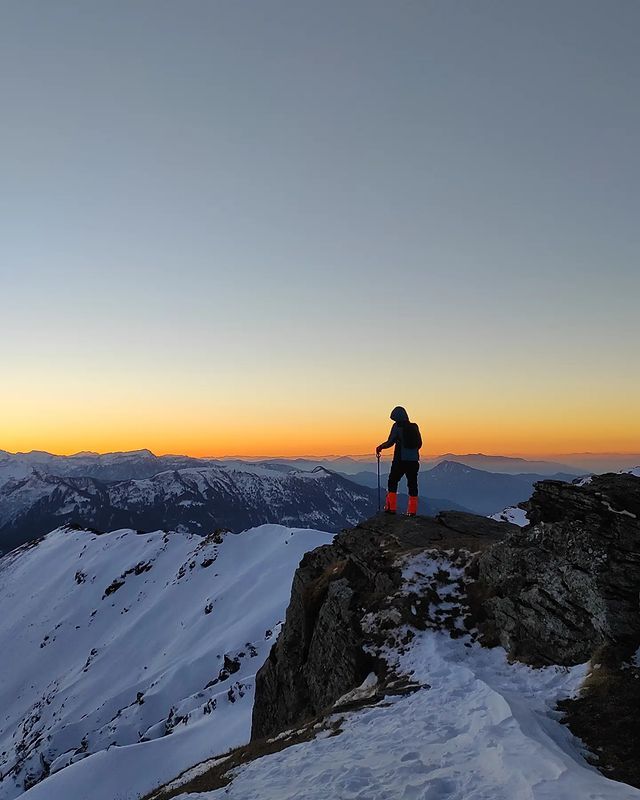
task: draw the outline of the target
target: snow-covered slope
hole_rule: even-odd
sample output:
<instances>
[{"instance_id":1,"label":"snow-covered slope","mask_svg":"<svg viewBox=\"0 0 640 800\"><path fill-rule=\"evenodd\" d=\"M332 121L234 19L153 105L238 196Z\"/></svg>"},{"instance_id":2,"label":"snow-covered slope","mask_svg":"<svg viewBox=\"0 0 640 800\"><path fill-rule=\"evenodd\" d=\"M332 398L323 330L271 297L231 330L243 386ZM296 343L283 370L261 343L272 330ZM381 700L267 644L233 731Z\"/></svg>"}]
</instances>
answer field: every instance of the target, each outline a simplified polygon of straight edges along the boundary
<instances>
[{"instance_id":1,"label":"snow-covered slope","mask_svg":"<svg viewBox=\"0 0 640 800\"><path fill-rule=\"evenodd\" d=\"M60 477L34 470L27 476L10 480L0 487L0 550L7 552L14 547L62 524L74 523L103 530L126 527L142 530L169 529L206 534L219 528L239 530L265 523L278 523L293 526L337 530L370 515L376 507L376 492L322 468L311 471L302 471L279 465L232 464L164 471L150 478L109 483L88 477Z\"/></svg>"},{"instance_id":2,"label":"snow-covered slope","mask_svg":"<svg viewBox=\"0 0 640 800\"><path fill-rule=\"evenodd\" d=\"M360 798L368 800L568 800L640 800L640 790L606 779L585 761L582 744L558 721L557 700L575 694L585 676L586 666L533 668L509 662L502 648L484 649L465 632L460 618L456 618L457 639L442 630L410 631L415 637L408 643L401 630L399 638L405 644L398 649L386 650L386 658L399 674L409 675L416 691L405 696L386 697L383 703L351 713L335 712L317 737L253 761L233 772L231 785L211 791L180 796L186 800L322 800L329 798ZM431 606L429 628L435 628L438 615L455 614L458 605L457 588L463 572L444 558L431 559L422 554L405 564L405 586L438 593L438 603Z\"/></svg>"},{"instance_id":3,"label":"snow-covered slope","mask_svg":"<svg viewBox=\"0 0 640 800\"><path fill-rule=\"evenodd\" d=\"M303 553L332 539L328 533L266 525L243 533L202 538L192 534L158 532L141 535L127 529L100 535L84 530L58 529L35 544L26 545L0 561L0 799L10 800L34 785L28 795L49 800L111 800L136 797L196 762L249 740L254 674L268 654L288 602L292 576Z\"/></svg>"},{"instance_id":4,"label":"snow-covered slope","mask_svg":"<svg viewBox=\"0 0 640 800\"><path fill-rule=\"evenodd\" d=\"M575 691L584 672L584 668L535 670L508 665L503 652L481 650L450 639L445 634L422 634L401 660L402 667L412 673L412 679L425 683L425 688L408 698L389 698L386 706L374 707L346 717L340 724L341 732L338 736L318 738L253 762L238 773L230 786L211 792L183 795L184 800L323 800L329 798L366 798L370 800L496 800L639 800L640 790L604 778L581 758L579 743L554 720L554 701Z\"/></svg>"},{"instance_id":5,"label":"snow-covered slope","mask_svg":"<svg viewBox=\"0 0 640 800\"><path fill-rule=\"evenodd\" d=\"M99 536L87 531L60 530L0 561L0 604L11 611L0 621L0 648L12 654L12 669L0 673L2 800L13 800L36 777L44 778L22 795L27 800L134 800L185 771L195 775L218 763L228 747L248 741L255 669L264 661L283 619L293 571L303 551L331 540L330 534L265 526L218 542L189 535L119 531ZM640 800L640 790L608 780L587 763L583 747L560 722L556 701L577 693L588 666L533 668L510 662L501 648L483 649L466 626L464 561L437 550L402 556L399 596L431 600L411 608L425 630L407 627L386 608L366 614L362 623L371 633L371 651L387 661L398 683L410 690L351 711L344 705L371 695L376 679L370 675L360 692L349 692L323 722L315 724L316 737L235 767L230 786L183 796L185 800L359 800Z\"/></svg>"}]
</instances>

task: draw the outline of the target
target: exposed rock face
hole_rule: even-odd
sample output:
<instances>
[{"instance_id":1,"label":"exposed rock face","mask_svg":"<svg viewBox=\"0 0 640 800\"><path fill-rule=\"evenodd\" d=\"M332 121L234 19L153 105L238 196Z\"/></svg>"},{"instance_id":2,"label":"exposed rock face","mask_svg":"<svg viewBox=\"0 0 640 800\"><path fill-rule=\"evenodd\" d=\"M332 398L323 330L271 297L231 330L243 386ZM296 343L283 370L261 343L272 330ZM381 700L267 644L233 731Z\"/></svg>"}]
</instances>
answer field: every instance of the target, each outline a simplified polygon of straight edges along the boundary
<instances>
[{"instance_id":1,"label":"exposed rock face","mask_svg":"<svg viewBox=\"0 0 640 800\"><path fill-rule=\"evenodd\" d=\"M583 486L549 480L538 483L530 501L526 505L531 525L512 532L501 542L482 555L478 561L478 579L486 600L484 606L487 616L483 628L514 657L532 664L573 664L587 661L598 647L610 644L629 649L637 647L640 636L639 594L640 590L640 479L631 475L608 475L594 477Z\"/></svg>"},{"instance_id":2,"label":"exposed rock face","mask_svg":"<svg viewBox=\"0 0 640 800\"><path fill-rule=\"evenodd\" d=\"M321 547L305 555L295 575L284 627L266 662L257 674L252 733L252 739L273 735L324 712L343 695L359 685L371 670L380 676L386 667L363 649L368 637L360 627L363 616L386 605L401 583L401 572L395 562L402 553L434 548L480 550L499 540L515 526L460 512L444 512L435 519L424 517L409 518L380 515L337 536L332 544Z\"/></svg>"}]
</instances>

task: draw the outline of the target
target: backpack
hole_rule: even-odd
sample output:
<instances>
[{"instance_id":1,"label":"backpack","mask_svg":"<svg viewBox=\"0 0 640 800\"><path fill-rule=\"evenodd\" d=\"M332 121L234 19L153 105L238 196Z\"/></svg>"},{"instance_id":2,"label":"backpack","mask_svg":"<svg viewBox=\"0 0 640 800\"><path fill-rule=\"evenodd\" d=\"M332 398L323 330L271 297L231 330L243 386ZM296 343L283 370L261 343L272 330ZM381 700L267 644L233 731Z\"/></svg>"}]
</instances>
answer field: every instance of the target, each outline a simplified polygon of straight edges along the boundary
<instances>
[{"instance_id":1,"label":"backpack","mask_svg":"<svg viewBox=\"0 0 640 800\"><path fill-rule=\"evenodd\" d=\"M419 427L416 423L410 422L405 422L401 429L402 433L402 446L406 449L412 449L419 450L422 446L422 440Z\"/></svg>"}]
</instances>

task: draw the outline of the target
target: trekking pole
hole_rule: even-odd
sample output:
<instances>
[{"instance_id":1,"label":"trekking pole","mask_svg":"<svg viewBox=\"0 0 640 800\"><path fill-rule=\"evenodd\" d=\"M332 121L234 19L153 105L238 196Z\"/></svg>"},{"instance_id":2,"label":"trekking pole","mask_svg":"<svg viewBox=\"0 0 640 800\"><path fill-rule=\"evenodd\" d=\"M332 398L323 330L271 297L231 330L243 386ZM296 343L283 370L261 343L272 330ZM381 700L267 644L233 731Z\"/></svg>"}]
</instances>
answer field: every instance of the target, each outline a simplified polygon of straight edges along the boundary
<instances>
[{"instance_id":1,"label":"trekking pole","mask_svg":"<svg viewBox=\"0 0 640 800\"><path fill-rule=\"evenodd\" d=\"M381 510L381 498L380 475L380 463L381 455L378 451L376 454L377 460L377 481L378 503L378 514Z\"/></svg>"}]
</instances>

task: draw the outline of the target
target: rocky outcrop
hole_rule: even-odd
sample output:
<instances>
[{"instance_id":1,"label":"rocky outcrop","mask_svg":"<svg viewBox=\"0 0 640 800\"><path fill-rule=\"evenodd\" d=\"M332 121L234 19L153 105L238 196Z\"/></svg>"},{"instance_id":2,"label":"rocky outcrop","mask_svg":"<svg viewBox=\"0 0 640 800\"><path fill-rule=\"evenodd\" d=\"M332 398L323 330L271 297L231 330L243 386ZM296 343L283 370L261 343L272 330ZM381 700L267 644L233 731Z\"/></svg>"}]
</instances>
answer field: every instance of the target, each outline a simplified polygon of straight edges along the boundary
<instances>
[{"instance_id":1,"label":"rocky outcrop","mask_svg":"<svg viewBox=\"0 0 640 800\"><path fill-rule=\"evenodd\" d=\"M568 665L587 661L597 648L610 644L632 650L640 639L640 479L630 474L595 476L582 485L547 480L537 484L531 500L525 505L531 525L512 532L478 559L477 574L486 616L482 626L487 638L503 645L513 658L536 665L552 663Z\"/></svg>"},{"instance_id":2,"label":"rocky outcrop","mask_svg":"<svg viewBox=\"0 0 640 800\"><path fill-rule=\"evenodd\" d=\"M359 685L371 671L384 681L386 664L365 648L371 635L362 629L363 617L384 607L394 619L388 604L402 582L398 559L403 553L431 549L479 551L498 541L515 526L460 512L444 512L436 518L419 517L413 518L380 515L337 536L332 544L321 547L305 555L294 577L291 599L284 626L266 662L257 675L252 730L252 739L273 735L326 711L341 697ZM400 619L401 609L397 609L395 619Z\"/></svg>"},{"instance_id":3,"label":"rocky outcrop","mask_svg":"<svg viewBox=\"0 0 640 800\"><path fill-rule=\"evenodd\" d=\"M395 682L379 646L399 649L414 627L446 628L453 637L469 633L487 646L503 645L512 658L534 665L592 663L592 671L579 697L564 702L561 710L568 725L599 757L592 760L608 776L640 785L640 772L629 762L640 735L640 719L637 714L639 668L636 655L640 641L640 477L609 474L572 484L548 479L537 484L526 509L530 524L523 528L469 514L448 512L433 518L376 517L337 536L333 542L305 555L296 573L285 624L267 660L257 675L252 734L254 740L297 729L342 704L372 671L376 676L381 698ZM443 555L465 575L454 587L463 618L448 621L437 609L433 586L423 583L409 599L401 571L404 556L424 552L431 561ZM388 626L371 629L368 621L373 619Z\"/></svg>"}]
</instances>

